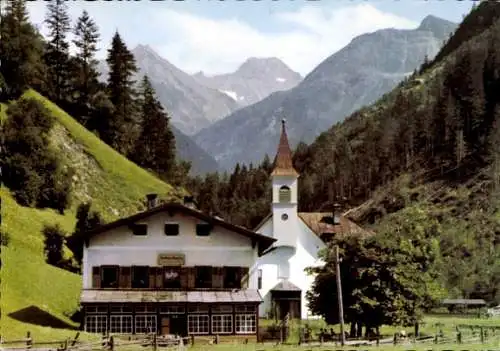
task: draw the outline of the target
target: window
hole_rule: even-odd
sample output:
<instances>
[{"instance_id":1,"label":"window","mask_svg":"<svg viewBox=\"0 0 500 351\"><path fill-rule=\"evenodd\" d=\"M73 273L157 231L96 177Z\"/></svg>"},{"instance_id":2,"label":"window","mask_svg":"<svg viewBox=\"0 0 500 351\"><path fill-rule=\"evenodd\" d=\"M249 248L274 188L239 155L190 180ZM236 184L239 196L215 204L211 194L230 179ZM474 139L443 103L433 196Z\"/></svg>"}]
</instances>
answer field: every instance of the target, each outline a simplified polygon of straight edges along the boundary
<instances>
[{"instance_id":1,"label":"window","mask_svg":"<svg viewBox=\"0 0 500 351\"><path fill-rule=\"evenodd\" d=\"M146 236L147 234L147 224L133 224L131 227L133 234L137 236Z\"/></svg>"},{"instance_id":2,"label":"window","mask_svg":"<svg viewBox=\"0 0 500 351\"><path fill-rule=\"evenodd\" d=\"M256 314L237 314L235 317L235 323L236 327L235 332L238 334L246 334L255 333L256 331Z\"/></svg>"},{"instance_id":3,"label":"window","mask_svg":"<svg viewBox=\"0 0 500 351\"><path fill-rule=\"evenodd\" d=\"M287 186L281 186L279 190L279 202L282 203L286 203L291 202L291 191L289 187Z\"/></svg>"},{"instance_id":4,"label":"window","mask_svg":"<svg viewBox=\"0 0 500 351\"><path fill-rule=\"evenodd\" d=\"M129 334L133 332L133 320L131 315L111 315L110 318L110 328L109 332L111 333L124 334Z\"/></svg>"},{"instance_id":5,"label":"window","mask_svg":"<svg viewBox=\"0 0 500 351\"><path fill-rule=\"evenodd\" d=\"M108 313L108 309L106 305L102 306L96 305L92 305L90 306L86 306L85 309L85 313L88 314L106 314Z\"/></svg>"},{"instance_id":6,"label":"window","mask_svg":"<svg viewBox=\"0 0 500 351\"><path fill-rule=\"evenodd\" d=\"M241 279L240 268L238 267L224 267L224 288L241 288Z\"/></svg>"},{"instance_id":7,"label":"window","mask_svg":"<svg viewBox=\"0 0 500 351\"><path fill-rule=\"evenodd\" d=\"M107 331L107 316L103 315L87 315L85 318L85 331L91 333L102 333Z\"/></svg>"},{"instance_id":8,"label":"window","mask_svg":"<svg viewBox=\"0 0 500 351\"><path fill-rule=\"evenodd\" d=\"M165 235L170 236L175 236L179 235L179 224L173 223L165 223L164 227L164 231Z\"/></svg>"},{"instance_id":9,"label":"window","mask_svg":"<svg viewBox=\"0 0 500 351\"><path fill-rule=\"evenodd\" d=\"M138 313L156 313L156 309L154 305L148 304L143 304L141 305L137 305L135 309L135 312Z\"/></svg>"},{"instance_id":10,"label":"window","mask_svg":"<svg viewBox=\"0 0 500 351\"><path fill-rule=\"evenodd\" d=\"M256 306L254 305L237 305L235 308L236 313L243 313L247 314L252 313L256 313Z\"/></svg>"},{"instance_id":11,"label":"window","mask_svg":"<svg viewBox=\"0 0 500 351\"><path fill-rule=\"evenodd\" d=\"M135 318L135 332L138 333L156 333L157 327L156 315L136 315Z\"/></svg>"},{"instance_id":12,"label":"window","mask_svg":"<svg viewBox=\"0 0 500 351\"><path fill-rule=\"evenodd\" d=\"M281 217L282 220L285 221L288 219L288 215L289 214L283 213Z\"/></svg>"},{"instance_id":13,"label":"window","mask_svg":"<svg viewBox=\"0 0 500 351\"><path fill-rule=\"evenodd\" d=\"M204 313L208 314L209 309L207 305L199 305L195 306L189 306L188 311L190 313Z\"/></svg>"},{"instance_id":14,"label":"window","mask_svg":"<svg viewBox=\"0 0 500 351\"><path fill-rule=\"evenodd\" d=\"M132 313L132 307L129 305L116 305L110 307L110 311L112 314L131 313Z\"/></svg>"},{"instance_id":15,"label":"window","mask_svg":"<svg viewBox=\"0 0 500 351\"><path fill-rule=\"evenodd\" d=\"M228 334L232 333L233 327L233 316L231 315L212 315L212 334Z\"/></svg>"},{"instance_id":16,"label":"window","mask_svg":"<svg viewBox=\"0 0 500 351\"><path fill-rule=\"evenodd\" d=\"M181 280L180 267L164 267L163 276L163 287L167 289L180 289L181 287Z\"/></svg>"},{"instance_id":17,"label":"window","mask_svg":"<svg viewBox=\"0 0 500 351\"><path fill-rule=\"evenodd\" d=\"M257 283L258 289L262 289L262 269L260 269L258 270L258 274Z\"/></svg>"},{"instance_id":18,"label":"window","mask_svg":"<svg viewBox=\"0 0 500 351\"><path fill-rule=\"evenodd\" d=\"M289 263L287 262L280 262L278 266L278 277L279 279L282 278L284 279L289 278Z\"/></svg>"},{"instance_id":19,"label":"window","mask_svg":"<svg viewBox=\"0 0 500 351\"><path fill-rule=\"evenodd\" d=\"M185 309L184 306L165 306L160 308L160 314L183 314L185 313Z\"/></svg>"},{"instance_id":20,"label":"window","mask_svg":"<svg viewBox=\"0 0 500 351\"><path fill-rule=\"evenodd\" d=\"M209 334L209 316L207 315L188 315L188 333L191 334Z\"/></svg>"},{"instance_id":21,"label":"window","mask_svg":"<svg viewBox=\"0 0 500 351\"><path fill-rule=\"evenodd\" d=\"M210 234L211 229L211 225L209 224L202 223L196 225L196 235L199 236L209 236Z\"/></svg>"},{"instance_id":22,"label":"window","mask_svg":"<svg viewBox=\"0 0 500 351\"><path fill-rule=\"evenodd\" d=\"M197 268L196 266L195 288L212 288L212 267L210 266L198 266Z\"/></svg>"},{"instance_id":23,"label":"window","mask_svg":"<svg viewBox=\"0 0 500 351\"><path fill-rule=\"evenodd\" d=\"M149 288L149 267L147 266L136 266L132 267L132 288Z\"/></svg>"},{"instance_id":24,"label":"window","mask_svg":"<svg viewBox=\"0 0 500 351\"><path fill-rule=\"evenodd\" d=\"M107 266L109 267L104 266L102 267L101 268L101 288L117 288L118 286L118 267L114 266Z\"/></svg>"},{"instance_id":25,"label":"window","mask_svg":"<svg viewBox=\"0 0 500 351\"><path fill-rule=\"evenodd\" d=\"M216 305L211 308L212 313L232 313L233 311L233 306L229 305Z\"/></svg>"}]
</instances>

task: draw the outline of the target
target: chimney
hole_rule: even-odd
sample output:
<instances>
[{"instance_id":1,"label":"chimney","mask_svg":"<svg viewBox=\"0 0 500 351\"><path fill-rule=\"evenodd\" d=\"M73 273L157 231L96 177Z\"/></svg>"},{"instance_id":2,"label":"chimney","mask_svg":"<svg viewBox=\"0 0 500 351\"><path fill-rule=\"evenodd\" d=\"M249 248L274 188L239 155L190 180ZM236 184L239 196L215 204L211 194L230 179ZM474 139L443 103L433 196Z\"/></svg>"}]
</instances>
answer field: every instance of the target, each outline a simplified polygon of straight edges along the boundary
<instances>
[{"instance_id":1,"label":"chimney","mask_svg":"<svg viewBox=\"0 0 500 351\"><path fill-rule=\"evenodd\" d=\"M157 206L157 194L153 193L146 195L147 203L147 209L149 210Z\"/></svg>"},{"instance_id":2,"label":"chimney","mask_svg":"<svg viewBox=\"0 0 500 351\"><path fill-rule=\"evenodd\" d=\"M196 206L194 202L194 197L192 196L184 196L184 198L183 202L184 206L194 209L196 209Z\"/></svg>"},{"instance_id":3,"label":"chimney","mask_svg":"<svg viewBox=\"0 0 500 351\"><path fill-rule=\"evenodd\" d=\"M333 211L333 224L336 225L340 224L341 209L341 205L337 203L336 202L333 206L334 210Z\"/></svg>"}]
</instances>

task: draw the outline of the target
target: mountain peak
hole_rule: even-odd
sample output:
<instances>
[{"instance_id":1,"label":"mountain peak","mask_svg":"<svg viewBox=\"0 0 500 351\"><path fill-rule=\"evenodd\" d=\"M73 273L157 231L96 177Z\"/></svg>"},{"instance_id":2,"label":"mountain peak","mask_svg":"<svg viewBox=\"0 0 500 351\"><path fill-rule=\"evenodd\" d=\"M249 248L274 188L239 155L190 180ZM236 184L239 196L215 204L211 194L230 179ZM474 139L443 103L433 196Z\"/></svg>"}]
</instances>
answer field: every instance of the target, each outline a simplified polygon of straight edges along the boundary
<instances>
[{"instance_id":1,"label":"mountain peak","mask_svg":"<svg viewBox=\"0 0 500 351\"><path fill-rule=\"evenodd\" d=\"M444 39L448 37L449 33L456 29L457 25L456 23L452 22L436 16L432 15L427 15L421 22L417 30L428 31L432 32L435 36Z\"/></svg>"},{"instance_id":2,"label":"mountain peak","mask_svg":"<svg viewBox=\"0 0 500 351\"><path fill-rule=\"evenodd\" d=\"M136 55L148 55L157 57L161 57L159 55L150 45L146 44L138 44L132 51L133 54Z\"/></svg>"},{"instance_id":3,"label":"mountain peak","mask_svg":"<svg viewBox=\"0 0 500 351\"><path fill-rule=\"evenodd\" d=\"M263 57L265 58L250 57L240 66L238 70L242 70L249 68L256 69L254 68L273 67L279 66L288 68L284 62L279 59L275 57Z\"/></svg>"}]
</instances>

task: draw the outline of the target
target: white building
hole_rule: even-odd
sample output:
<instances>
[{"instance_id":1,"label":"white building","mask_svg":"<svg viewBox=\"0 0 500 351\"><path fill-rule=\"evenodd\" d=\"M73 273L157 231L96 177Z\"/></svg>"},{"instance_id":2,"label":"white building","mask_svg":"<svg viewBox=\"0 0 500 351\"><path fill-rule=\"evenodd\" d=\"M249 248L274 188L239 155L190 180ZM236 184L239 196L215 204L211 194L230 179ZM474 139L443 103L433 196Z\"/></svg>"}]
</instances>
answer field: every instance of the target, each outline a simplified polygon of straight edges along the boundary
<instances>
[{"instance_id":1,"label":"white building","mask_svg":"<svg viewBox=\"0 0 500 351\"><path fill-rule=\"evenodd\" d=\"M83 317L82 326L85 331L102 333L106 331L120 334L154 332L159 334L204 335L218 334L222 336L253 338L258 330L258 306L262 300L257 290L257 277L250 279L248 272L258 258L275 240L200 212L188 202L184 204L172 203L157 205L153 195L146 211L102 226L84 235L83 262L83 287L81 298Z\"/></svg>"},{"instance_id":2,"label":"white building","mask_svg":"<svg viewBox=\"0 0 500 351\"><path fill-rule=\"evenodd\" d=\"M311 318L307 305L305 294L311 287L315 277L305 274L305 268L322 264L318 258L318 251L325 247L326 240L333 235L357 233L366 233L363 229L344 216L330 212L323 213L319 212L312 213L298 212L298 181L299 175L292 165L292 154L287 138L284 119L280 139L272 175L272 199L271 212L257 227L254 231L275 239L275 243L265 251L251 271L251 276L257 276L259 293L263 298L263 302L259 307L259 315L269 317L274 316L281 318L288 313L294 318Z\"/></svg>"}]
</instances>

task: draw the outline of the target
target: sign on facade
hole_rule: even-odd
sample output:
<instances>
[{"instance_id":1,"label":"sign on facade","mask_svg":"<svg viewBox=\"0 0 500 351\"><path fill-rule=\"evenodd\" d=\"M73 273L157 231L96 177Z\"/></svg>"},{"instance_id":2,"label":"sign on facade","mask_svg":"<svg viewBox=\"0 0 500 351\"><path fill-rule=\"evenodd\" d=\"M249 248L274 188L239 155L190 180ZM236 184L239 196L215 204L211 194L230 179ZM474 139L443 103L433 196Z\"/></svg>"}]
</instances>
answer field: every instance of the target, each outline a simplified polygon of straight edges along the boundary
<instances>
[{"instance_id":1,"label":"sign on facade","mask_svg":"<svg viewBox=\"0 0 500 351\"><path fill-rule=\"evenodd\" d=\"M157 262L159 266L183 266L185 263L185 255L183 254L179 254L163 253L165 254L160 254L159 253Z\"/></svg>"}]
</instances>

